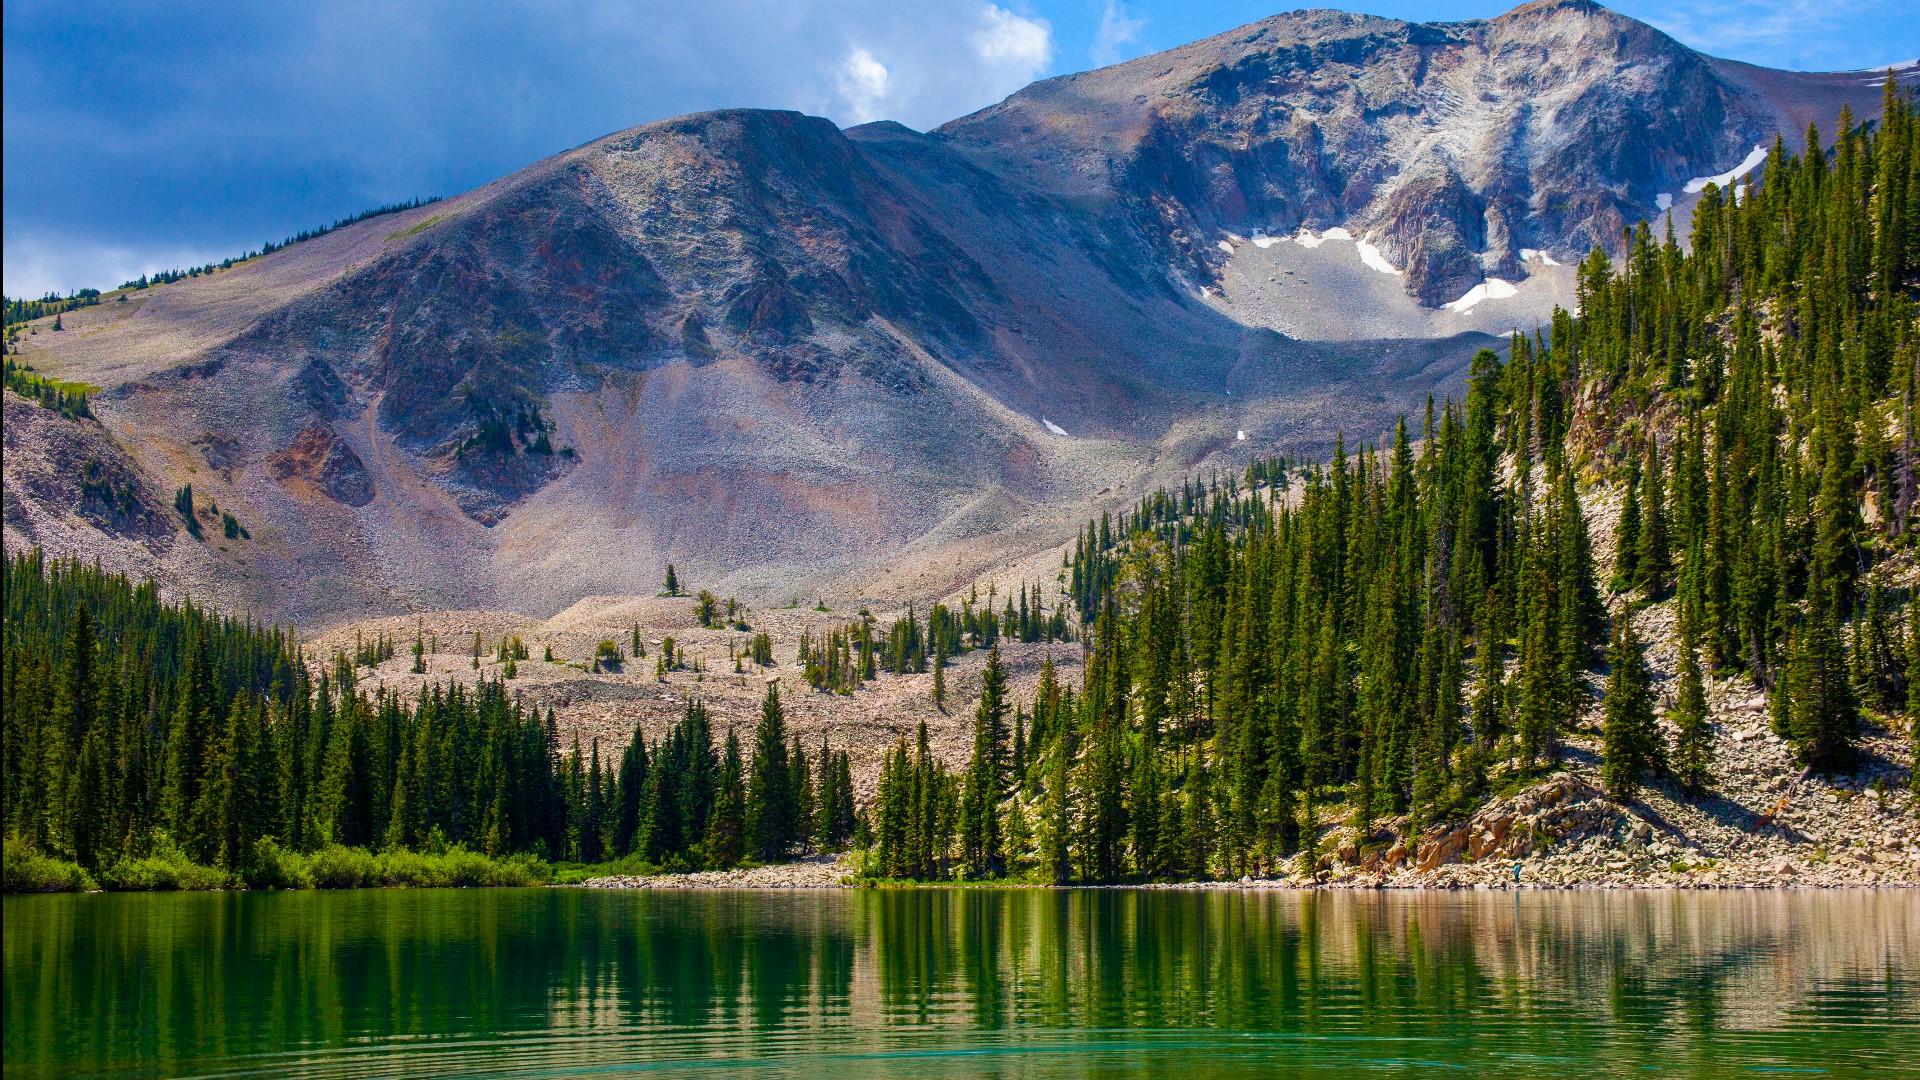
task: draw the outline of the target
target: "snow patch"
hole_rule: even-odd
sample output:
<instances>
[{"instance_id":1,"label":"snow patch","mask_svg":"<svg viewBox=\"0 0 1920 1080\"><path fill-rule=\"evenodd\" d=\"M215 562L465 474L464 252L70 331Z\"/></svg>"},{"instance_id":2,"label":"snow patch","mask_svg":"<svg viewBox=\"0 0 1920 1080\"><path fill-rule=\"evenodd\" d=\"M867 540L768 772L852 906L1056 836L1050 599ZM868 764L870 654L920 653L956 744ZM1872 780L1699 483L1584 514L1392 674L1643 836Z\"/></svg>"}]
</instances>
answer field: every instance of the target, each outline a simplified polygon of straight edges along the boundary
<instances>
[{"instance_id":1,"label":"snow patch","mask_svg":"<svg viewBox=\"0 0 1920 1080\"><path fill-rule=\"evenodd\" d=\"M1672 194L1663 192L1656 195L1656 205L1657 209L1664 212L1671 209L1673 205L1673 198Z\"/></svg>"},{"instance_id":2,"label":"snow patch","mask_svg":"<svg viewBox=\"0 0 1920 1080\"><path fill-rule=\"evenodd\" d=\"M1234 254L1234 247L1228 240L1219 240L1217 246L1229 255Z\"/></svg>"},{"instance_id":3,"label":"snow patch","mask_svg":"<svg viewBox=\"0 0 1920 1080\"><path fill-rule=\"evenodd\" d=\"M1311 249L1316 248L1328 240L1339 240L1352 242L1355 238L1352 233L1344 227L1332 227L1317 235L1303 226L1295 236L1294 241L1304 247Z\"/></svg>"},{"instance_id":4,"label":"snow patch","mask_svg":"<svg viewBox=\"0 0 1920 1080\"><path fill-rule=\"evenodd\" d=\"M1376 247L1367 241L1360 241L1357 245L1362 262L1367 266L1380 272L1391 275L1401 275L1402 271L1392 265Z\"/></svg>"},{"instance_id":5,"label":"snow patch","mask_svg":"<svg viewBox=\"0 0 1920 1080\"><path fill-rule=\"evenodd\" d=\"M1480 284L1476 285L1456 301L1443 305L1447 309L1457 312L1465 312L1484 300L1509 298L1517 294L1517 288L1505 280L1494 278L1488 278Z\"/></svg>"},{"instance_id":6,"label":"snow patch","mask_svg":"<svg viewBox=\"0 0 1920 1080\"><path fill-rule=\"evenodd\" d=\"M1046 430L1055 435L1062 436L1069 436L1069 434L1065 429L1042 416L1041 421Z\"/></svg>"},{"instance_id":7,"label":"snow patch","mask_svg":"<svg viewBox=\"0 0 1920 1080\"><path fill-rule=\"evenodd\" d=\"M1251 241L1257 247L1263 250L1281 242L1284 238L1275 237L1266 233L1264 229L1255 228L1252 233Z\"/></svg>"},{"instance_id":8,"label":"snow patch","mask_svg":"<svg viewBox=\"0 0 1920 1080\"><path fill-rule=\"evenodd\" d=\"M1245 441L1247 436L1245 430L1237 430L1236 435L1236 441Z\"/></svg>"},{"instance_id":9,"label":"snow patch","mask_svg":"<svg viewBox=\"0 0 1920 1080\"><path fill-rule=\"evenodd\" d=\"M1767 158L1768 148L1765 144L1759 144L1736 166L1727 172L1712 176L1691 178L1684 187L1684 191L1689 194L1698 194L1710 183L1724 189L1753 170Z\"/></svg>"},{"instance_id":10,"label":"snow patch","mask_svg":"<svg viewBox=\"0 0 1920 1080\"><path fill-rule=\"evenodd\" d=\"M1868 73L1868 77L1859 81L1866 85L1883 85L1887 70L1893 71L1897 78L1904 78L1906 73L1920 67L1920 59L1913 59L1880 66L1855 70Z\"/></svg>"},{"instance_id":11,"label":"snow patch","mask_svg":"<svg viewBox=\"0 0 1920 1080\"><path fill-rule=\"evenodd\" d=\"M1544 250L1524 248L1519 251L1522 262L1538 262L1548 266L1558 266L1562 265Z\"/></svg>"}]
</instances>

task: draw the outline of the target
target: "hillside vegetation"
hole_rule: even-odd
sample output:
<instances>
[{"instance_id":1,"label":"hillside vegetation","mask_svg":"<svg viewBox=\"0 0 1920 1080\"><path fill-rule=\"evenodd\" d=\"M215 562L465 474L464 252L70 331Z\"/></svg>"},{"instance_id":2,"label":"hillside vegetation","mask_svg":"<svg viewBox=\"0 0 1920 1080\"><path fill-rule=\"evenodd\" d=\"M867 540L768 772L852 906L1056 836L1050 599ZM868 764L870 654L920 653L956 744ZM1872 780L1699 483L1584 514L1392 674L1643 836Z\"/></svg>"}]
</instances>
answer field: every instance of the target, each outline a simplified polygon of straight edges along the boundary
<instances>
[{"instance_id":1,"label":"hillside vegetation","mask_svg":"<svg viewBox=\"0 0 1920 1080\"><path fill-rule=\"evenodd\" d=\"M1702 199L1688 250L1640 223L1617 267L1598 250L1580 266L1580 316L1559 312L1547 329L1475 358L1466 401L1428 407L1418 456L1404 419L1392 444L1297 470L1262 462L1244 477L1162 492L1087 528L1074 549L1073 588L1091 628L1084 690L1048 686L1034 705L1031 732L1009 731L1002 701L982 699L973 758L962 778L902 744L883 779L876 824L879 866L890 876L995 875L1023 867L1058 881L1153 880L1271 872L1296 856L1314 874L1339 822L1345 862L1373 862L1556 770L1596 699L1601 783L1618 802L1658 775L1699 796L1716 786L1704 673L1735 676L1768 693L1772 729L1813 772L1851 771L1864 729L1919 711L1920 622L1910 601L1917 347L1913 303L1920 252L1920 168L1911 102L1889 82L1884 125L1864 131L1843 111L1831 153L1808 131L1806 156L1774 146L1758 183ZM1634 614L1652 603L1670 607L1679 655L1664 722ZM1597 563L1585 505L1624 491L1609 574Z\"/></svg>"},{"instance_id":2,"label":"hillside vegetation","mask_svg":"<svg viewBox=\"0 0 1920 1080\"><path fill-rule=\"evenodd\" d=\"M1031 593L902 615L884 634L870 616L801 636L796 662L812 691L855 696L874 680L932 673L936 702L950 656L990 649L972 711L972 748L962 768L933 750L926 725L886 754L871 803L859 808L847 751L805 748L787 729L781 688L769 684L751 738L715 731L696 697L670 730L603 755L598 741L563 752L553 711L525 705L506 683L530 656L517 637L497 642L500 678L361 689L358 671L393 658L387 636L329 658L304 656L287 632L238 621L78 564L20 555L5 566L5 820L10 846L44 883L359 883L540 878L515 856L642 869L728 866L858 846L869 877L1116 882L1379 869L1529 854L1596 822L1611 829L1649 786L1706 807L1735 779L1775 791L1788 772L1848 777L1914 778L1887 755L1891 734L1920 739L1920 623L1913 597L1920 208L1920 146L1912 101L1889 81L1882 124L1863 128L1843 111L1830 151L1810 129L1802 156L1777 141L1761 173L1737 192L1709 188L1694 211L1690 245L1640 223L1617 264L1598 249L1579 266L1579 311L1473 360L1464 402L1440 401L1383 446L1337 447L1328 463L1258 460L1241 475L1188 482L1086 526L1067 560L1081 631ZM1760 695L1785 757L1722 762L1713 701L1742 690ZM997 642L1085 641L1079 686L1046 663L1030 706L1012 699ZM591 668L649 661L661 677L686 665L667 638L650 657L637 622L628 643L601 641ZM749 631L743 613L701 596L699 625ZM732 663L741 680L773 662L764 632ZM482 861L467 870L406 870L405 852Z\"/></svg>"}]
</instances>

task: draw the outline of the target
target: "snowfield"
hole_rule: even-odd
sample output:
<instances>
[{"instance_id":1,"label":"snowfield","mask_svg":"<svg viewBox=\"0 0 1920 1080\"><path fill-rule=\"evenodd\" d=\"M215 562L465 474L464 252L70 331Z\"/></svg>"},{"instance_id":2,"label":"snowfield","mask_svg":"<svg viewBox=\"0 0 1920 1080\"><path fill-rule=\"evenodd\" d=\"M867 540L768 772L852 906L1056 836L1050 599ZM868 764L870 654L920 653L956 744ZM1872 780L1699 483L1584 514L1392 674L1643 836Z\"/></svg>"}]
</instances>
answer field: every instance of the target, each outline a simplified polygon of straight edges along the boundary
<instances>
[{"instance_id":1,"label":"snowfield","mask_svg":"<svg viewBox=\"0 0 1920 1080\"><path fill-rule=\"evenodd\" d=\"M1686 183L1683 190L1690 195L1702 192L1709 183L1724 189L1756 168L1764 161L1768 153L1768 147L1764 144L1758 144L1740 163L1731 170L1713 176L1693 178Z\"/></svg>"},{"instance_id":2,"label":"snowfield","mask_svg":"<svg viewBox=\"0 0 1920 1080\"><path fill-rule=\"evenodd\" d=\"M1514 285L1502 279L1490 278L1475 286L1457 300L1444 305L1446 309L1458 312L1465 312L1484 300L1509 298L1516 295L1518 291Z\"/></svg>"}]
</instances>

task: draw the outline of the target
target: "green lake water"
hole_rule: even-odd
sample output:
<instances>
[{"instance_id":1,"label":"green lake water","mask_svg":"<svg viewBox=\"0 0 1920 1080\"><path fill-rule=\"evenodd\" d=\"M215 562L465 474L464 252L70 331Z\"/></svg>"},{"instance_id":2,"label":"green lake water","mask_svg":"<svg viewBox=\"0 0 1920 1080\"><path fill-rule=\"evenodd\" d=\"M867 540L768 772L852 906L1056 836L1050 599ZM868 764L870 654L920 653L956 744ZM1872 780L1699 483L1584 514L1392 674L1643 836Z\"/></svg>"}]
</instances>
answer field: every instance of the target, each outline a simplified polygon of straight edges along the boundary
<instances>
[{"instance_id":1,"label":"green lake water","mask_svg":"<svg viewBox=\"0 0 1920 1080\"><path fill-rule=\"evenodd\" d=\"M1293 893L998 890L763 892L612 892L547 889L6 897L4 904L4 1067L9 1078L99 1075L435 1076L688 1074L713 1076L918 1077L1560 1076L1920 1073L1920 890L1679 893Z\"/></svg>"}]
</instances>

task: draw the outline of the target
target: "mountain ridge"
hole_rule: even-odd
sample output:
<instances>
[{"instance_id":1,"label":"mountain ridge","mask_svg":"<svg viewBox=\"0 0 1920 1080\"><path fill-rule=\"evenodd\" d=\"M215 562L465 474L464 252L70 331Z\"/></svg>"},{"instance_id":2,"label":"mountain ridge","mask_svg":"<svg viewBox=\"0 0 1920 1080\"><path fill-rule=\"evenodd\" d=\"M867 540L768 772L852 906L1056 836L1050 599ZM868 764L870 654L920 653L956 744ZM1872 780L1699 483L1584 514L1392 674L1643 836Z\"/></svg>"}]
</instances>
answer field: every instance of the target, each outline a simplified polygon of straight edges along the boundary
<instances>
[{"instance_id":1,"label":"mountain ridge","mask_svg":"<svg viewBox=\"0 0 1920 1080\"><path fill-rule=\"evenodd\" d=\"M1021 550L1048 548L1103 498L1258 450L1321 454L1339 431L1368 440L1429 395L1457 395L1469 356L1508 330L1529 330L1572 296L1572 258L1671 196L1684 214L1686 179L1724 170L1791 118L1847 100L1867 117L1878 96L1863 80L1732 68L1593 4L1561 0L1470 23L1426 25L1324 12L1292 13L1123 65L1047 80L925 134L886 122L845 129L795 112L717 109L615 132L446 201L360 223L219 273L68 314L68 333L26 336L23 357L48 374L103 386L96 412L157 490L190 483L254 534L224 551L176 534L155 559L182 588L309 625L391 610L501 606L546 613L587 594L649 592L669 559L762 602L826 591L858 597L896 580L956 582ZM8 464L8 546L55 540L15 501L37 497ZM1568 123L1530 124L1511 99L1545 78ZM1638 132L1610 149L1561 134L1598 126ZM1685 91L1694 111L1641 123Z\"/></svg>"}]
</instances>

